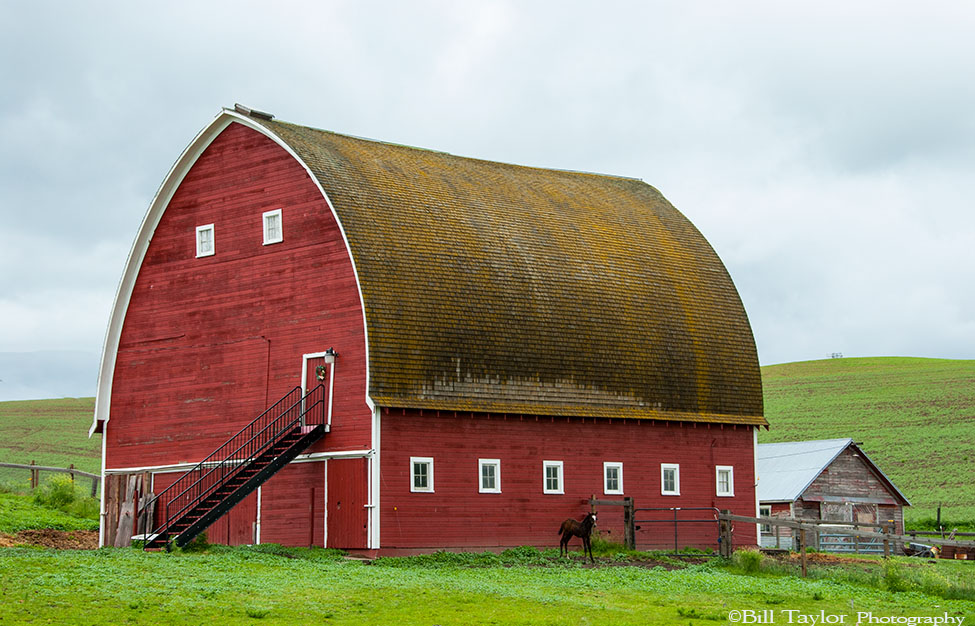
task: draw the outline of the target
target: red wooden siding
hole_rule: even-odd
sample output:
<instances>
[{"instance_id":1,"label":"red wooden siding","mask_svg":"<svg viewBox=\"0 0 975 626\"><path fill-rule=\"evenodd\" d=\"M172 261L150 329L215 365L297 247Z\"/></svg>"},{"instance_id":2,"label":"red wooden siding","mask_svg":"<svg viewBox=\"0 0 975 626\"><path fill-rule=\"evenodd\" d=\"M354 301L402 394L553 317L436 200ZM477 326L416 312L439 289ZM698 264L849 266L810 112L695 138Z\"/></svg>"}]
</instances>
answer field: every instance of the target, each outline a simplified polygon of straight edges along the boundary
<instances>
[{"instance_id":1,"label":"red wooden siding","mask_svg":"<svg viewBox=\"0 0 975 626\"><path fill-rule=\"evenodd\" d=\"M568 517L582 518L590 495L616 500L623 496L603 496L603 461L623 462L624 495L633 497L637 507L715 507L750 516L755 514L753 436L752 427L619 420L475 416L392 410L382 414L381 497L381 540L383 549L448 547L471 548L524 545L557 546L559 522ZM434 457L434 493L410 493L410 456ZM501 494L478 493L478 458L495 458L501 461ZM563 460L565 495L547 495L542 492L542 460ZM680 526L680 545L715 545L716 524ZM660 463L679 463L681 496L661 496ZM715 465L733 465L735 497L716 497ZM599 529L621 540L622 516L611 510L600 518ZM740 545L755 545L757 532L753 525L737 525L735 541ZM664 531L672 543L673 525ZM644 535L655 533L644 525Z\"/></svg>"},{"instance_id":2,"label":"red wooden siding","mask_svg":"<svg viewBox=\"0 0 975 626\"><path fill-rule=\"evenodd\" d=\"M291 463L265 483L261 489L261 543L277 543L289 546L324 546L325 516L325 462Z\"/></svg>"},{"instance_id":3,"label":"red wooden siding","mask_svg":"<svg viewBox=\"0 0 975 626\"><path fill-rule=\"evenodd\" d=\"M327 524L328 528L327 547L346 549L367 549L368 500L367 459L363 458L352 459L330 459L327 463L327 480L328 484L327 503Z\"/></svg>"},{"instance_id":4,"label":"red wooden siding","mask_svg":"<svg viewBox=\"0 0 975 626\"><path fill-rule=\"evenodd\" d=\"M204 152L187 173L157 226L132 293L119 344L106 437L108 468L152 466L200 460L294 386L301 384L302 355L334 346L338 353L332 431L313 450L359 449L371 446L371 414L365 403L365 348L362 311L353 270L340 232L319 190L298 162L268 138L241 125L232 123ZM280 208L283 212L283 243L263 246L262 212ZM195 226L214 223L215 255L195 259Z\"/></svg>"},{"instance_id":5,"label":"red wooden siding","mask_svg":"<svg viewBox=\"0 0 975 626\"><path fill-rule=\"evenodd\" d=\"M247 545L256 543L257 500L257 493L251 493L205 531L207 540L211 543L230 545ZM168 472L164 473L155 473L153 477L153 493L160 493L176 481L183 474L180 472Z\"/></svg>"}]
</instances>

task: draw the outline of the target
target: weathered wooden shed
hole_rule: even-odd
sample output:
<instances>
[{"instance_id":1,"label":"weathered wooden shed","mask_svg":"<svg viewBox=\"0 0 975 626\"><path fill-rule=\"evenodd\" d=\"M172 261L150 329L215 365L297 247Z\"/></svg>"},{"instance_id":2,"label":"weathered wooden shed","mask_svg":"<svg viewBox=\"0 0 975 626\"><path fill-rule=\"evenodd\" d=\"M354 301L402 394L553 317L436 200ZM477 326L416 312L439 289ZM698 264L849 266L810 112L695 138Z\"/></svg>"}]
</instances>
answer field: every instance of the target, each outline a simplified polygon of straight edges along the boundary
<instances>
[{"instance_id":1,"label":"weathered wooden shed","mask_svg":"<svg viewBox=\"0 0 975 626\"><path fill-rule=\"evenodd\" d=\"M908 500L852 439L838 439L758 444L757 452L758 494L762 515L783 518L878 524L891 524L894 534L904 534L903 506L911 506ZM763 531L762 546L772 547L776 541L773 533ZM788 539L791 545L792 533L786 528L780 528L779 539Z\"/></svg>"},{"instance_id":2,"label":"weathered wooden shed","mask_svg":"<svg viewBox=\"0 0 975 626\"><path fill-rule=\"evenodd\" d=\"M125 542L118 525L152 494L172 499L197 479L183 473L211 474L219 455L237 483L208 486L200 501L224 499L230 511L209 511L210 540L232 543L272 542L380 551L555 545L560 520L584 513L589 495L633 496L643 506L710 506L755 515L755 436L764 421L759 365L749 322L730 276L703 236L652 186L629 178L510 165L352 137L278 121L239 106L219 113L180 156L148 209L123 274L107 332L92 431L103 432L105 490L103 543ZM301 411L300 425L247 458L235 442L274 430L263 421ZM754 529L743 528L737 542L756 542Z\"/></svg>"}]
</instances>

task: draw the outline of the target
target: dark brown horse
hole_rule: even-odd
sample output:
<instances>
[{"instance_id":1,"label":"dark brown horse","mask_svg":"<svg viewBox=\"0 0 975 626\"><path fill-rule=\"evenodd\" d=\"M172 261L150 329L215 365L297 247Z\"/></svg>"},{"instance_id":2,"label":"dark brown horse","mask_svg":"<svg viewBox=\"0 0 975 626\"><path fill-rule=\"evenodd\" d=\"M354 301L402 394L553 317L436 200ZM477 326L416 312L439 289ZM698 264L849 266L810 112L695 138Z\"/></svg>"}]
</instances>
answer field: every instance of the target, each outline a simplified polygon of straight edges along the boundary
<instances>
[{"instance_id":1,"label":"dark brown horse","mask_svg":"<svg viewBox=\"0 0 975 626\"><path fill-rule=\"evenodd\" d=\"M560 558L564 554L568 558L568 543L573 536L577 536L582 538L584 558L587 552L591 562L594 563L591 546L591 534L593 529L596 525L596 513L589 513L581 522L573 519L567 519L563 521L558 532L562 535L560 542Z\"/></svg>"}]
</instances>

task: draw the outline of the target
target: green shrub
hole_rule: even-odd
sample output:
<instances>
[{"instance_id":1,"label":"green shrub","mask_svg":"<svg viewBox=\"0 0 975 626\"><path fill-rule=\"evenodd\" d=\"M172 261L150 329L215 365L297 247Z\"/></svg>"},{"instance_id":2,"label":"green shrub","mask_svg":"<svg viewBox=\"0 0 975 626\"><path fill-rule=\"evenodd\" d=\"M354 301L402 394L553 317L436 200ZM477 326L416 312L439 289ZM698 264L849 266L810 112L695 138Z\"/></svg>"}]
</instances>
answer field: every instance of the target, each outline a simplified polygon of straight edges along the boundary
<instances>
[{"instance_id":1,"label":"green shrub","mask_svg":"<svg viewBox=\"0 0 975 626\"><path fill-rule=\"evenodd\" d=\"M76 497L75 484L68 475L55 475L52 479L42 486L34 491L34 501L38 504L51 508L62 510L66 510L66 507L75 501Z\"/></svg>"},{"instance_id":2,"label":"green shrub","mask_svg":"<svg viewBox=\"0 0 975 626\"><path fill-rule=\"evenodd\" d=\"M763 563L765 558L763 554L756 550L740 549L735 551L732 557L732 564L741 571L748 574L753 574L761 571Z\"/></svg>"},{"instance_id":3,"label":"green shrub","mask_svg":"<svg viewBox=\"0 0 975 626\"><path fill-rule=\"evenodd\" d=\"M883 580L885 588L889 591L897 593L909 591L915 586L912 581L907 578L899 566L894 561L889 561L884 564L884 569Z\"/></svg>"},{"instance_id":4,"label":"green shrub","mask_svg":"<svg viewBox=\"0 0 975 626\"><path fill-rule=\"evenodd\" d=\"M200 533L187 544L182 547L183 552L193 553L204 552L210 548L210 544L208 541L207 534L205 531Z\"/></svg>"}]
</instances>

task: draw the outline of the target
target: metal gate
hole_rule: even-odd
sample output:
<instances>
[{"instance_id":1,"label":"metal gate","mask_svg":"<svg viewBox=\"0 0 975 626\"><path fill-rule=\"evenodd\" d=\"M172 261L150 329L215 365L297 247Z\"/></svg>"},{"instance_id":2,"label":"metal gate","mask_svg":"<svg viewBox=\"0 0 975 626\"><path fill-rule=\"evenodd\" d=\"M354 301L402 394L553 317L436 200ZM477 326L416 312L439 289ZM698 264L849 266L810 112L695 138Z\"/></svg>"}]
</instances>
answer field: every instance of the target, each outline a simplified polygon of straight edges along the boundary
<instances>
[{"instance_id":1,"label":"metal gate","mask_svg":"<svg viewBox=\"0 0 975 626\"><path fill-rule=\"evenodd\" d=\"M719 509L712 507L672 507L668 508L634 508L635 539L636 549L658 551L669 550L675 555L683 548L712 549L717 551L719 547Z\"/></svg>"}]
</instances>

